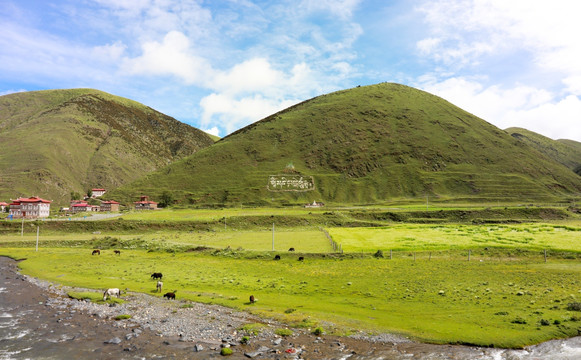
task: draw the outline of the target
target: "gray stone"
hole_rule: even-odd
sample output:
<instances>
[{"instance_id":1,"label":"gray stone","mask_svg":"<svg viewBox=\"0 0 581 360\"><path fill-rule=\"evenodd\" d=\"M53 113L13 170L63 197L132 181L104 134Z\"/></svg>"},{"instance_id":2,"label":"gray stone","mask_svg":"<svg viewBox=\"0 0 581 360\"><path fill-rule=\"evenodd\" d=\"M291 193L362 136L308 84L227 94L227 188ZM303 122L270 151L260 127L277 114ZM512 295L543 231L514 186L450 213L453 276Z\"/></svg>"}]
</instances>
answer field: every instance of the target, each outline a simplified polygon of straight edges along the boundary
<instances>
[{"instance_id":1,"label":"gray stone","mask_svg":"<svg viewBox=\"0 0 581 360\"><path fill-rule=\"evenodd\" d=\"M194 347L194 351L196 352L200 352L204 349L202 345L198 344L197 343Z\"/></svg>"},{"instance_id":2,"label":"gray stone","mask_svg":"<svg viewBox=\"0 0 581 360\"><path fill-rule=\"evenodd\" d=\"M254 351L256 352L244 353L244 357L245 356L249 358L255 358L263 354L261 353L263 352L258 351Z\"/></svg>"},{"instance_id":3,"label":"gray stone","mask_svg":"<svg viewBox=\"0 0 581 360\"><path fill-rule=\"evenodd\" d=\"M104 342L104 343L109 344L119 344L123 341L120 338L116 337L111 339L110 339Z\"/></svg>"},{"instance_id":4,"label":"gray stone","mask_svg":"<svg viewBox=\"0 0 581 360\"><path fill-rule=\"evenodd\" d=\"M278 338L276 339L272 342L276 345L280 345L282 342L282 338Z\"/></svg>"}]
</instances>

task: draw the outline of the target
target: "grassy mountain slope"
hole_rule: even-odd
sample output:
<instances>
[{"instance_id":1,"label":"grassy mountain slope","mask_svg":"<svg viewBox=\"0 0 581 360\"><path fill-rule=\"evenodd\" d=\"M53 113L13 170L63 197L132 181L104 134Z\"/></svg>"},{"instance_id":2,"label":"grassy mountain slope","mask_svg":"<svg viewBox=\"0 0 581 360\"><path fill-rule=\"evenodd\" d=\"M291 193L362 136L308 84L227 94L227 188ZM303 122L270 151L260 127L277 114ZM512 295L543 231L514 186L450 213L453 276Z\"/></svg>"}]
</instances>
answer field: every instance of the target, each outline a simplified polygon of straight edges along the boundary
<instances>
[{"instance_id":1,"label":"grassy mountain slope","mask_svg":"<svg viewBox=\"0 0 581 360\"><path fill-rule=\"evenodd\" d=\"M92 89L75 89L71 90L53 90L11 94L0 97L0 158L0 199L8 200L22 195L26 196L35 195L54 200L61 204L67 202L71 191L84 193L91 187L115 188L212 144L213 140L203 132L136 102Z\"/></svg>"},{"instance_id":2,"label":"grassy mountain slope","mask_svg":"<svg viewBox=\"0 0 581 360\"><path fill-rule=\"evenodd\" d=\"M293 203L317 200L339 203L359 203L380 202L396 197L419 197L432 196L489 200L502 199L520 201L532 199L547 199L581 191L581 179L565 167L540 154L530 147L490 124L435 96L403 85L385 83L376 85L356 88L317 97L294 106L248 126L222 139L214 145L127 186L121 188L115 193L118 198L130 199L145 191L154 197L164 190L170 190L176 199L188 203ZM316 190L306 192L270 192L267 188L269 175L284 174L291 162L297 174L314 177Z\"/></svg>"},{"instance_id":3,"label":"grassy mountain slope","mask_svg":"<svg viewBox=\"0 0 581 360\"><path fill-rule=\"evenodd\" d=\"M550 158L564 165L580 175L581 175L581 143L571 140L554 140L534 132L520 128L509 128L505 130L514 137L524 142Z\"/></svg>"}]
</instances>

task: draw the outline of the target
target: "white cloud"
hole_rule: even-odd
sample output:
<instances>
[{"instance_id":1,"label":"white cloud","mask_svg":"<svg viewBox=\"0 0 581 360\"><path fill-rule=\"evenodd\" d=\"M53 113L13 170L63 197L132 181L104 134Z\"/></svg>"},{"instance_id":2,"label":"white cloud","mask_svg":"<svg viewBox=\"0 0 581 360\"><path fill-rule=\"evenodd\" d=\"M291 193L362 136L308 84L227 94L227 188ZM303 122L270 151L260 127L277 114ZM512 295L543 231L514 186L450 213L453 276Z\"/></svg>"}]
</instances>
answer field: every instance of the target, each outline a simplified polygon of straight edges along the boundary
<instances>
[{"instance_id":1,"label":"white cloud","mask_svg":"<svg viewBox=\"0 0 581 360\"><path fill-rule=\"evenodd\" d=\"M547 90L525 86L519 86L512 88L502 88L498 86L492 86L486 87L476 80L461 78L451 78L441 82L434 82L433 78L424 77L418 86L424 90L441 97L502 129L513 127L521 127L555 139L564 138L581 141L581 120L579 116L581 112L581 101L578 97L571 95L563 99L559 99Z\"/></svg>"},{"instance_id":2,"label":"white cloud","mask_svg":"<svg viewBox=\"0 0 581 360\"><path fill-rule=\"evenodd\" d=\"M425 59L432 60L441 67L428 75L419 78L420 87L443 97L464 109L502 128L513 127L523 127L553 138L568 138L581 141L581 120L578 106L581 93L581 45L578 39L581 29L578 15L581 11L581 3L564 0L545 1L541 0L444 0L436 2L426 1L416 8L424 17L427 28L424 36L416 44L417 51Z\"/></svg>"},{"instance_id":3,"label":"white cloud","mask_svg":"<svg viewBox=\"0 0 581 360\"><path fill-rule=\"evenodd\" d=\"M304 0L295 5L300 9L301 8L305 9L309 12L322 12L329 13L342 19L347 19L351 17L355 9L359 4L362 0Z\"/></svg>"},{"instance_id":4,"label":"white cloud","mask_svg":"<svg viewBox=\"0 0 581 360\"><path fill-rule=\"evenodd\" d=\"M115 43L101 46L97 46L92 49L93 58L98 59L104 61L117 61L121 58L124 53L126 49L126 45L120 41L116 41Z\"/></svg>"},{"instance_id":5,"label":"white cloud","mask_svg":"<svg viewBox=\"0 0 581 360\"><path fill-rule=\"evenodd\" d=\"M200 103L203 110L202 126L206 126L209 124L219 123L220 128L224 128L227 134L254 121L256 121L285 108L299 101L283 100L278 100L257 95L246 97L240 99L234 98L226 94L212 94L203 98Z\"/></svg>"},{"instance_id":6,"label":"white cloud","mask_svg":"<svg viewBox=\"0 0 581 360\"><path fill-rule=\"evenodd\" d=\"M221 90L223 92L235 94L250 92L260 92L268 91L268 87L276 86L283 78L283 74L279 71L274 70L268 60L261 58L254 58L235 65L229 70L216 75L209 84L212 88Z\"/></svg>"},{"instance_id":7,"label":"white cloud","mask_svg":"<svg viewBox=\"0 0 581 360\"><path fill-rule=\"evenodd\" d=\"M203 129L201 130L209 134L216 136L220 136L220 130L215 126L209 129Z\"/></svg>"},{"instance_id":8,"label":"white cloud","mask_svg":"<svg viewBox=\"0 0 581 360\"><path fill-rule=\"evenodd\" d=\"M577 72L581 71L581 64L575 60L581 56L581 44L578 40L578 35L581 31L581 24L578 20L578 15L581 11L581 3L564 0L556 0L548 2L543 0L483 0L479 1L467 0L446 0L444 1L426 1L416 9L424 14L430 36L417 42L417 47L425 55L430 55L438 60L450 63L467 64L478 60L479 56L510 52L519 49L529 51L537 65L567 72L572 71Z\"/></svg>"},{"instance_id":9,"label":"white cloud","mask_svg":"<svg viewBox=\"0 0 581 360\"><path fill-rule=\"evenodd\" d=\"M579 114L581 114L581 100L576 96L571 95L559 101L545 103L537 107L527 110L515 110L506 114L506 122L510 121L515 126L522 127L554 139L569 139L581 141L581 120Z\"/></svg>"},{"instance_id":10,"label":"white cloud","mask_svg":"<svg viewBox=\"0 0 581 360\"><path fill-rule=\"evenodd\" d=\"M179 78L189 84L204 85L213 72L212 68L205 59L193 54L190 46L190 42L187 36L177 31L173 31L166 34L162 42L153 41L144 43L142 46L143 53L139 56L134 58L125 58L121 66L122 70L127 73L133 75L148 75L152 76L163 75L171 75Z\"/></svg>"}]
</instances>

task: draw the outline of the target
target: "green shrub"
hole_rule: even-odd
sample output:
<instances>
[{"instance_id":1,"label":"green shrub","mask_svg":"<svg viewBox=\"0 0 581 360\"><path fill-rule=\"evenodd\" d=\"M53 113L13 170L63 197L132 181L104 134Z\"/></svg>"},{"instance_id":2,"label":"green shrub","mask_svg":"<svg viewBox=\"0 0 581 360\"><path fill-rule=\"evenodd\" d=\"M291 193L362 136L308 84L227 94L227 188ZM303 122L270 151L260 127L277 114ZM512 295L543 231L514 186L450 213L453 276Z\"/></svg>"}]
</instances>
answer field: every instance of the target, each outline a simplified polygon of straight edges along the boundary
<instances>
[{"instance_id":1,"label":"green shrub","mask_svg":"<svg viewBox=\"0 0 581 360\"><path fill-rule=\"evenodd\" d=\"M572 302L574 303L569 303L567 306L567 310L570 311L581 311L581 303L579 302Z\"/></svg>"},{"instance_id":2,"label":"green shrub","mask_svg":"<svg viewBox=\"0 0 581 360\"><path fill-rule=\"evenodd\" d=\"M515 318L515 319L511 321L511 323L518 324L525 324L527 323L526 320L521 317L519 317Z\"/></svg>"},{"instance_id":3,"label":"green shrub","mask_svg":"<svg viewBox=\"0 0 581 360\"><path fill-rule=\"evenodd\" d=\"M285 312L285 313L289 314L297 310L294 308L288 308L290 309L286 309Z\"/></svg>"},{"instance_id":4,"label":"green shrub","mask_svg":"<svg viewBox=\"0 0 581 360\"><path fill-rule=\"evenodd\" d=\"M248 344L248 343L250 339L250 337L248 336L243 336L240 341L241 344Z\"/></svg>"},{"instance_id":5,"label":"green shrub","mask_svg":"<svg viewBox=\"0 0 581 360\"><path fill-rule=\"evenodd\" d=\"M220 354L223 356L228 356L233 354L233 353L232 349L228 348L222 348Z\"/></svg>"},{"instance_id":6,"label":"green shrub","mask_svg":"<svg viewBox=\"0 0 581 360\"><path fill-rule=\"evenodd\" d=\"M318 327L314 329L312 333L315 335L319 336L325 333L324 329L322 327Z\"/></svg>"},{"instance_id":7,"label":"green shrub","mask_svg":"<svg viewBox=\"0 0 581 360\"><path fill-rule=\"evenodd\" d=\"M280 328L275 330L275 334L279 335L280 336L289 336L293 335L293 331L289 329L286 329Z\"/></svg>"},{"instance_id":8,"label":"green shrub","mask_svg":"<svg viewBox=\"0 0 581 360\"><path fill-rule=\"evenodd\" d=\"M249 334L254 335L258 335L266 325L259 323L250 323L252 324L247 324L242 327L241 330L244 331Z\"/></svg>"},{"instance_id":9,"label":"green shrub","mask_svg":"<svg viewBox=\"0 0 581 360\"><path fill-rule=\"evenodd\" d=\"M382 250L377 250L377 251L374 255L374 257L379 258L383 258L384 256Z\"/></svg>"},{"instance_id":10,"label":"green shrub","mask_svg":"<svg viewBox=\"0 0 581 360\"><path fill-rule=\"evenodd\" d=\"M540 322L541 325L544 326L548 326L550 325L550 321L549 320L541 319Z\"/></svg>"},{"instance_id":11,"label":"green shrub","mask_svg":"<svg viewBox=\"0 0 581 360\"><path fill-rule=\"evenodd\" d=\"M133 316L126 314L121 314L123 315L118 315L113 319L116 320L122 320L129 319Z\"/></svg>"}]
</instances>

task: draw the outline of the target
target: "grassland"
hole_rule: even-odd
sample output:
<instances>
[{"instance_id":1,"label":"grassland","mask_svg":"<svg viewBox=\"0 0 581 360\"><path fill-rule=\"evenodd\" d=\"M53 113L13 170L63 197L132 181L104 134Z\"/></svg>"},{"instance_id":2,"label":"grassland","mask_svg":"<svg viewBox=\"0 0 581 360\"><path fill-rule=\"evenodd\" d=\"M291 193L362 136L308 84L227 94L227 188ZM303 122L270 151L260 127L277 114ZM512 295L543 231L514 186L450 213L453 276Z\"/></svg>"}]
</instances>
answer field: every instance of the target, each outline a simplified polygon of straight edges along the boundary
<instances>
[{"instance_id":1,"label":"grassland","mask_svg":"<svg viewBox=\"0 0 581 360\"><path fill-rule=\"evenodd\" d=\"M0 254L27 259L19 263L24 273L68 285L96 289L116 287L158 295L149 275L155 271L164 273L164 288L177 291L178 299L220 304L284 321L292 325L313 328L320 326L336 334L390 332L433 343L457 343L516 348L552 339L577 335L581 328L581 314L568 305L581 303L581 223L578 215L565 209L517 207L459 207L439 205L430 212L412 205L398 208L288 209L243 209L169 210L128 214L121 219L96 222L48 222L26 223L24 236L20 236L20 224L4 221L0 223ZM36 226L42 227L38 251L34 251ZM272 222L275 226L275 251L272 251ZM102 256L91 256L92 248L102 249ZM333 248L325 230L343 252ZM254 305L247 300L250 294L259 300ZM121 256L113 255L113 249L121 249ZM281 261L273 260L275 254L281 255Z\"/></svg>"},{"instance_id":2,"label":"grassland","mask_svg":"<svg viewBox=\"0 0 581 360\"><path fill-rule=\"evenodd\" d=\"M350 333L362 329L372 332L388 331L435 343L461 343L502 347L518 347L554 338L576 335L581 325L579 312L566 310L569 303L578 302L581 295L581 265L578 260L554 259L544 264L539 258L514 260L480 257L468 262L458 254L437 258L413 261L411 257L394 259L351 256L308 256L304 262L297 261L297 255L285 253L280 261L274 261L270 253L240 252L233 250L202 252L176 253L127 250L122 253L122 259L105 250L101 256L92 256L85 249L45 248L40 250L0 248L0 253L28 259L20 264L24 273L69 285L96 288L119 287L153 294L156 286L149 276L152 272L163 271L165 289L177 289L180 299L220 304L283 320L292 324L312 327L322 324L335 333ZM251 293L259 300L255 305L247 302ZM323 320L335 324L333 329Z\"/></svg>"},{"instance_id":3,"label":"grassland","mask_svg":"<svg viewBox=\"0 0 581 360\"><path fill-rule=\"evenodd\" d=\"M431 251L454 249L495 248L538 250L548 249L558 251L579 251L581 246L581 227L563 225L547 224L489 225L404 225L395 224L389 227L379 228L337 228L329 229L330 234L336 242L342 245L342 249L347 252L369 252L378 250Z\"/></svg>"}]
</instances>

